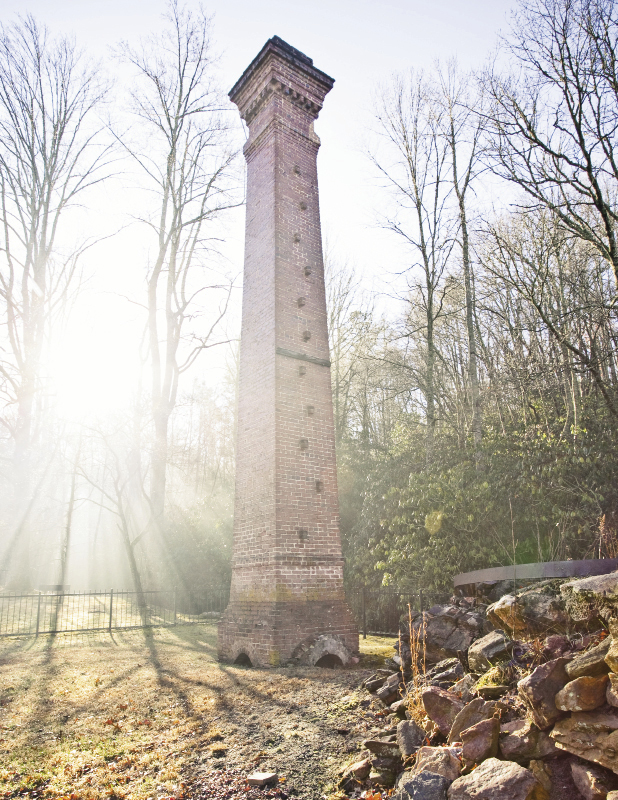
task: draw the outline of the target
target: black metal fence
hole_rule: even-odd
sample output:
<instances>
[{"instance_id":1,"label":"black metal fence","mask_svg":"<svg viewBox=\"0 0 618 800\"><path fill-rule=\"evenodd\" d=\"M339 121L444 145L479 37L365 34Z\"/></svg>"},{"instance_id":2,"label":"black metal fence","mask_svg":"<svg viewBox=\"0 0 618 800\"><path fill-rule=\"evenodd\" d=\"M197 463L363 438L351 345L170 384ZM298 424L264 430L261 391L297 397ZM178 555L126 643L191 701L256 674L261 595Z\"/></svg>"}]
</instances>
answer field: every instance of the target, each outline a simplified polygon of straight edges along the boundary
<instances>
[{"instance_id":1,"label":"black metal fence","mask_svg":"<svg viewBox=\"0 0 618 800\"><path fill-rule=\"evenodd\" d=\"M214 591L187 602L187 598L173 591L150 591L142 592L110 590L106 592L44 592L25 594L0 593L0 637L68 633L79 633L108 631L212 622L217 620L229 602L229 590ZM448 602L449 593L422 590L362 589L354 588L346 591L346 597L359 628L365 636L369 633L397 634L402 619L407 617L409 603L414 611L428 610L433 604ZM201 613L187 613L186 608L199 608Z\"/></svg>"},{"instance_id":2,"label":"black metal fence","mask_svg":"<svg viewBox=\"0 0 618 800\"><path fill-rule=\"evenodd\" d=\"M368 589L364 588L346 591L346 598L358 625L364 637L369 633L397 634L402 620L407 618L409 604L413 611L423 611L438 603L447 603L452 593L418 589L411 590L387 589Z\"/></svg>"},{"instance_id":3,"label":"black metal fence","mask_svg":"<svg viewBox=\"0 0 618 800\"><path fill-rule=\"evenodd\" d=\"M215 592L200 601L201 612L192 614L183 611L176 591L147 591L142 593L111 590L107 592L14 594L10 593L0 593L0 637L10 636L107 631L207 622L217 618L227 605L230 591Z\"/></svg>"}]
</instances>

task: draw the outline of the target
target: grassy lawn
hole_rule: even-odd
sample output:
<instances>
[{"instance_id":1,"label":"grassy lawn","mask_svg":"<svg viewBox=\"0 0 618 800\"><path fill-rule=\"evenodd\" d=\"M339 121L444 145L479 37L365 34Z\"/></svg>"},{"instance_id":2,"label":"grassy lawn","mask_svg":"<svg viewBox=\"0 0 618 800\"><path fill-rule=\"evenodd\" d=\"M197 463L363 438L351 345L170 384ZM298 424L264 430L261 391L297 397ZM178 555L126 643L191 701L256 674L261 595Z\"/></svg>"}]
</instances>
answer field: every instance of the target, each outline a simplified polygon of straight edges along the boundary
<instances>
[{"instance_id":1,"label":"grassy lawn","mask_svg":"<svg viewBox=\"0 0 618 800\"><path fill-rule=\"evenodd\" d=\"M337 736L343 725L353 725L360 696L353 692L368 671L392 653L393 639L370 637L361 641L362 661L355 670L322 670L315 668L246 669L216 662L216 628L212 625L198 625L91 637L6 640L0 644L0 796L85 799L106 797L133 800L184 796L186 779L199 766L203 774L227 768L248 772L258 766L289 773L299 797L313 797L319 781L325 782L357 746L357 742Z\"/></svg>"}]
</instances>

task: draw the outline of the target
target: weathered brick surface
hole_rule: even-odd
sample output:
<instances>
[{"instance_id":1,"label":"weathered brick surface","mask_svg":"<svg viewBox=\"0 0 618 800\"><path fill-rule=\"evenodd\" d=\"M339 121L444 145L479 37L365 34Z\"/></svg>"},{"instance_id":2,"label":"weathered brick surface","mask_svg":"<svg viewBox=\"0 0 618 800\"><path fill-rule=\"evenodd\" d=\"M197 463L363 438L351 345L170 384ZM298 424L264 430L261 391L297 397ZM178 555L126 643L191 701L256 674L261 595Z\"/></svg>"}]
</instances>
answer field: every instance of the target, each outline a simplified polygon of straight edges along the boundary
<instances>
[{"instance_id":1,"label":"weathered brick surface","mask_svg":"<svg viewBox=\"0 0 618 800\"><path fill-rule=\"evenodd\" d=\"M299 648L324 633L338 636L352 653L358 651L358 633L343 594L343 566L339 530L334 429L316 161L319 143L312 126L334 81L312 66L312 61L275 37L268 42L229 94L250 129L244 151L247 162L247 206L238 421L233 571L230 603L219 626L219 656L231 661L244 651L254 664L277 664L291 659Z\"/></svg>"}]
</instances>

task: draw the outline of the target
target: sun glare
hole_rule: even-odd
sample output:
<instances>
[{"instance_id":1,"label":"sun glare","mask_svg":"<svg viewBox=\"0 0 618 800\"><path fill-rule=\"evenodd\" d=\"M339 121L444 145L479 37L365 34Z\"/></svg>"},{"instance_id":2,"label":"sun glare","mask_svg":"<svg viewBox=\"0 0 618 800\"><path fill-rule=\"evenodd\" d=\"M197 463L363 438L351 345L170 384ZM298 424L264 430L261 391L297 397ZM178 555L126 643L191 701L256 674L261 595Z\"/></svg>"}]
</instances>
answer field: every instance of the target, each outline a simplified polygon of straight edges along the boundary
<instances>
[{"instance_id":1,"label":"sun glare","mask_svg":"<svg viewBox=\"0 0 618 800\"><path fill-rule=\"evenodd\" d=\"M52 352L48 364L48 378L60 415L71 420L80 420L94 416L98 417L121 410L130 404L139 380L139 365L135 348L126 342L134 342L135 338L126 331L122 331L117 327L103 331L93 326L77 322Z\"/></svg>"}]
</instances>

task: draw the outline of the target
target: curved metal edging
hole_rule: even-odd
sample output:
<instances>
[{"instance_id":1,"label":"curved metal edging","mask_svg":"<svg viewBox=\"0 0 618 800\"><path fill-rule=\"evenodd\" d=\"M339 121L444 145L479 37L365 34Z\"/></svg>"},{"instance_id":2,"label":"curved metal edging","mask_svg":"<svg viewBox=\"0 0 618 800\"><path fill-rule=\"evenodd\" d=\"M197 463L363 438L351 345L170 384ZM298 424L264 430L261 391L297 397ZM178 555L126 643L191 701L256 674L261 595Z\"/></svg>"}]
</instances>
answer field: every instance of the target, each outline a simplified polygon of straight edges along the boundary
<instances>
[{"instance_id":1,"label":"curved metal edging","mask_svg":"<svg viewBox=\"0 0 618 800\"><path fill-rule=\"evenodd\" d=\"M598 559L531 563L490 568L456 575L453 580L455 587L463 585L479 583L489 581L538 579L568 577L583 577L607 574L618 570L618 558L613 559Z\"/></svg>"}]
</instances>

